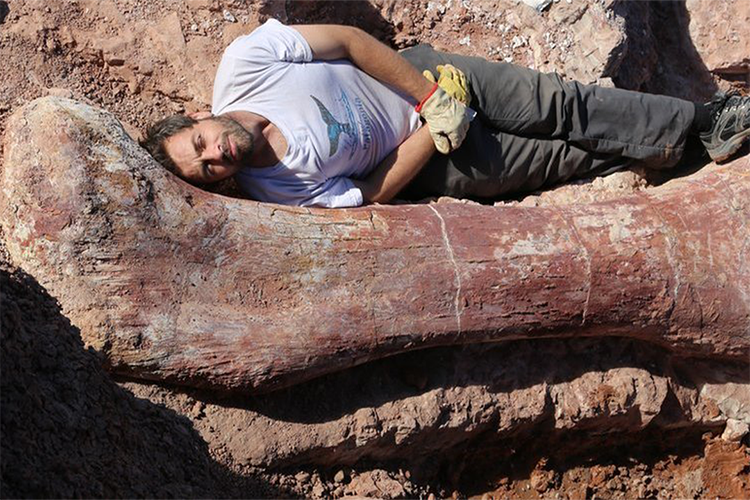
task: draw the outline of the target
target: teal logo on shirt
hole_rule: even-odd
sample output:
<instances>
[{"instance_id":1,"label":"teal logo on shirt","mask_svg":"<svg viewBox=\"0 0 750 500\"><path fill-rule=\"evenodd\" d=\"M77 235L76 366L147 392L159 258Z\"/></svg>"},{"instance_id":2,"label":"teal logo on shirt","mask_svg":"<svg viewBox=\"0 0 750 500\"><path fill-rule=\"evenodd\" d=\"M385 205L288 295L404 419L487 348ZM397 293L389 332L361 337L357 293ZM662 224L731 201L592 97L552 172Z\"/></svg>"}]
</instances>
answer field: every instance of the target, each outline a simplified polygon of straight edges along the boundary
<instances>
[{"instance_id":1,"label":"teal logo on shirt","mask_svg":"<svg viewBox=\"0 0 750 500\"><path fill-rule=\"evenodd\" d=\"M333 116L326 106L315 97L311 95L319 110L322 118L327 127L327 132L329 140L329 157L332 157L338 150L340 135L343 133L353 138L356 134L351 124L338 121Z\"/></svg>"}]
</instances>

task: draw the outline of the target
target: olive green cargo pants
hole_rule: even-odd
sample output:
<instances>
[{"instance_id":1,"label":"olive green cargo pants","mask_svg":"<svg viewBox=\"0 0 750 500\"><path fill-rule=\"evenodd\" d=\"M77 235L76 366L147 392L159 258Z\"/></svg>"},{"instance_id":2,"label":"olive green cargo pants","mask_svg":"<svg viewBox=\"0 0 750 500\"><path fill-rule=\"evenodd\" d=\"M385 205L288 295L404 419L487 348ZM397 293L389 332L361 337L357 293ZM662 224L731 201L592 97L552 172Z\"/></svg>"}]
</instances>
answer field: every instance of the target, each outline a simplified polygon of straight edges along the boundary
<instances>
[{"instance_id":1,"label":"olive green cargo pants","mask_svg":"<svg viewBox=\"0 0 750 500\"><path fill-rule=\"evenodd\" d=\"M399 197L410 199L439 195L480 199L495 199L540 189L574 178L611 172L637 162L651 168L668 168L674 166L682 156L695 111L693 103L669 97L563 81L557 74L547 74L506 63L490 62L482 58L462 56L435 51L429 45L420 45L400 53L422 72L425 68L434 72L438 64L451 63L466 73L473 97L471 105L477 114L462 145L449 155L436 154Z\"/></svg>"}]
</instances>

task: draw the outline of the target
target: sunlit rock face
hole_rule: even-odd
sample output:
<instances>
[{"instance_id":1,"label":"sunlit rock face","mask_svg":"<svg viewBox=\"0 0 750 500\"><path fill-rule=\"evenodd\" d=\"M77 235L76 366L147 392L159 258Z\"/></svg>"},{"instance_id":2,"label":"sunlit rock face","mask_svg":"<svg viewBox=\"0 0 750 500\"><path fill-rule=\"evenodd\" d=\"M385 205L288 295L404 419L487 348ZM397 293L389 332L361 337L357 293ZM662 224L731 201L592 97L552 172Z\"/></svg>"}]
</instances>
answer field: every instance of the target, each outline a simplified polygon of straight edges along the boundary
<instances>
[{"instance_id":1,"label":"sunlit rock face","mask_svg":"<svg viewBox=\"0 0 750 500\"><path fill-rule=\"evenodd\" d=\"M353 228L381 228L378 244L393 247L370 251L362 240L346 252L330 234L342 213L235 205L224 214L205 210L217 199L167 177L99 112L68 118L80 124L100 122L82 130L60 121L60 105L22 124L32 113L18 115L0 161L0 335L2 337L2 490L8 496L336 497L334 487L354 496L426 497L428 492L384 488L355 474L349 484L292 493L221 489L212 466L216 458L247 475L247 466L324 467L335 473L346 463L438 474L441 485L503 462L513 465L510 487L492 496L530 496L523 461L547 456L565 485L556 491L567 497L657 496L747 498L746 446L740 443L732 454L710 452L744 438L750 422L748 356L713 356L732 343L741 352L742 328L698 340L692 334L739 316L732 301L727 308L710 290L738 288L747 297L747 263L735 274L725 272L727 261L711 259L748 239L734 224L724 228L728 211L747 221L747 192L736 182L748 176L744 160L706 171L666 186L682 193L686 209L676 230L669 233L680 280L677 292L705 326L684 333L681 346L663 341L662 326L637 338L612 338L583 328L535 331L534 338L414 350L296 384L311 376L307 351L312 361L323 349L357 337L367 323L339 327L340 336L324 346L304 345L304 336L319 331L299 317L306 305L320 323L337 321L340 307L321 320L316 310L323 300L361 302L382 327L358 341L386 347L372 357L393 351L382 324L393 320L403 333L422 331L407 318L388 318L400 303L418 300L397 274L422 271L425 278L453 268L436 214L433 229L440 228L439 245L416 217L418 233L409 243L392 242L384 224L409 224L411 216L425 218L418 207L349 212ZM120 118L133 138L151 121L169 113L210 108L213 75L224 48L271 16L288 23L355 23L382 41L401 49L425 41L440 49L559 72L566 77L702 100L718 89L747 82L747 2L744 0L687 0L686 2L554 1L541 13L516 0L372 0L368 2L0 2L0 53L7 62L0 91L0 136L5 132L9 115L33 98L47 94L84 99L90 97ZM218 332L206 326L235 306L268 323L245 352L191 350L178 342L162 358L151 351L198 322L210 341ZM551 208L654 193L641 176L628 172L523 198L522 206ZM523 265L530 256L488 257L470 263L451 214L491 251L497 244L495 223L478 217L480 210L439 206L455 260L462 270ZM502 299L508 284L497 279L489 285L497 295L477 303L468 273L456 294L455 271L442 274L443 309L431 324L456 325L456 296L464 298L462 323L479 307L517 315ZM634 268L616 268L620 277L592 287L590 304L620 292L620 300L651 306L619 285ZM286 350L269 325L275 308L291 311L288 321L306 329ZM82 325L89 345L96 345L112 365L107 368L136 375L122 390L99 368L101 357L82 348L76 327ZM260 241L220 251L229 218ZM232 261L250 259L244 275L224 276L223 289L211 272L202 274L216 258L224 266L242 267ZM618 474L615 482L603 473L616 440L629 443L618 456L632 473ZM685 431L699 442L706 432L725 443L710 440L697 458L682 454ZM338 370L356 352L333 349L325 355L321 371ZM286 381L289 388L254 397L239 389L266 390L279 386L270 379L299 365ZM219 397L214 390L193 390L138 379L165 379L237 392ZM647 468L638 447L682 442L664 453L669 466L649 451ZM179 352L204 361L205 370L165 363ZM492 212L515 217L516 236L523 237L529 211ZM399 262L393 256L419 247L432 258ZM579 306L588 296L583 268L572 295ZM656 320L634 315L633 331L613 329L617 335L629 335ZM531 310L533 274L517 281ZM355 261L371 274L347 287ZM520 337L528 334L502 328L488 330L487 337ZM270 375L249 377L248 366L278 366ZM128 193L116 205L105 195L118 183ZM6 235L16 262L34 271L34 277L10 263L5 248ZM67 211L63 194L85 193ZM295 289L291 286L306 269L317 271ZM220 375L221 355L229 358L225 373L237 373L236 379ZM184 252L189 239L211 251ZM722 231L737 231L735 241L727 242L715 236ZM565 471L563 456L586 466ZM696 191L716 187L709 204ZM110 179L89 177L108 164ZM37 273L54 296L34 285ZM233 363L249 355L244 374ZM320 263L339 262L339 275ZM238 22L228 22L221 6L230 10ZM373 301L374 293L391 299L391 304ZM2 180L15 150L11 177ZM168 207L161 194L177 192ZM546 303L551 315L562 301ZM376 238L374 229L362 232L362 238ZM302 216L309 230L294 225ZM122 251L105 245L119 240Z\"/></svg>"},{"instance_id":2,"label":"sunlit rock face","mask_svg":"<svg viewBox=\"0 0 750 500\"><path fill-rule=\"evenodd\" d=\"M702 2L698 0L687 0L686 5L690 18L689 32L695 48L706 67L711 71L734 80L740 80L750 85L750 33L747 28L750 21L750 3L742 0L729 0L721 2Z\"/></svg>"}]
</instances>

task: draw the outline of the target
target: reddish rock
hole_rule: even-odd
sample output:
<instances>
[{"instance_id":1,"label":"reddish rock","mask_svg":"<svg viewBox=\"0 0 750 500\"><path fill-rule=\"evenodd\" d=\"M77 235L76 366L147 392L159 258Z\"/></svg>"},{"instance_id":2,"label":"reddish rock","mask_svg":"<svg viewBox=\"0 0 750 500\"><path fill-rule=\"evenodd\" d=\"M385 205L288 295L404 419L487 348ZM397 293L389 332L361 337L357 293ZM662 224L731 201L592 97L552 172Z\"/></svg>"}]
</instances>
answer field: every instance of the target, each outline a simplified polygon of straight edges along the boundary
<instances>
[{"instance_id":1,"label":"reddish rock","mask_svg":"<svg viewBox=\"0 0 750 500\"><path fill-rule=\"evenodd\" d=\"M376 469L354 477L351 482L347 487L348 491L364 497L389 499L394 498L405 498L406 492L400 482L393 478L384 470Z\"/></svg>"},{"instance_id":2,"label":"reddish rock","mask_svg":"<svg viewBox=\"0 0 750 500\"><path fill-rule=\"evenodd\" d=\"M3 386L2 491L24 496L63 496L179 495L232 496L207 475L215 458L238 476L247 474L247 464L324 464L333 471L364 458L433 464L437 457L453 471L468 461L467 474L483 469L480 457L498 464L506 451L516 448L512 463L534 454L534 445L575 458L586 440L619 434L631 444L617 455L630 464L633 448L678 440L681 429L700 433L707 428L734 440L750 420L746 364L733 367L722 358L678 362L649 342L607 338L536 339L418 351L372 363L257 398L219 399L205 392L200 404L187 395L201 391L171 390L168 385L128 383L127 389L158 404L153 406L112 385L98 367L100 358L81 348L76 329L58 312L54 298L31 296L3 283L1 313L14 321L3 321ZM514 2L433 0L447 8L443 14L425 11L428 2L375 0L358 16L355 6L366 2L330 2L324 17L291 17L314 2L264 1L231 8L239 23L223 23L221 2L35 2L10 2L10 12L2 26L2 55L7 62L0 97L0 135L11 111L45 93L81 99L86 96L139 128L171 111L204 109L209 103L213 70L227 42L271 15L287 22L345 22L377 27L368 31L401 47L422 41L499 60L505 57L583 79L590 69L598 80L605 60L621 61L614 78L630 65L635 83L647 75L671 84L643 86L646 90L699 99L714 92L699 77L703 68L694 47L711 63L712 57L723 57L723 40L710 53L697 38L693 44L670 12L685 9L683 2L653 2L660 14L649 18L656 30L626 22L623 45L619 25L626 15L614 10L608 20L611 2L596 2L598 19L607 19L596 34L575 19L594 2L555 2L542 15ZM744 497L748 488L746 447L727 448L732 457L709 444L690 465L667 479L668 470L648 472L643 484L623 496L689 495L675 485L695 483L692 473L703 468L703 496ZM688 2L689 10L723 11L720 20L690 14L691 32L699 25L703 33L725 36L734 23L738 2ZM171 13L178 13L185 44L168 54L148 33ZM575 498L622 495L605 489L590 488L587 472L558 494ZM125 39L132 32L123 66L108 67L103 56L109 39ZM548 436L550 425L576 437L572 447L557 449ZM517 482L528 488L528 476L499 480L509 487L496 496L529 497L528 489L512 491ZM579 61L581 40L604 37L591 61ZM607 441L584 464L605 463L612 450ZM255 496L310 496L308 488L251 494ZM132 81L126 71L135 71L141 93L137 97L118 90ZM688 465L683 455L668 459L665 455L639 455L651 465L662 459ZM571 204L580 204L587 187L569 185ZM210 449L191 431L182 415L190 417ZM625 57L607 55L610 46L628 48ZM168 458L152 444L170 442ZM647 51L656 48L659 58L655 69ZM626 10L643 2L616 2ZM9 262L0 240L0 264ZM742 75L717 72L737 83ZM515 36L528 41L510 50ZM657 432L646 437L639 431L644 426ZM525 436L515 447L510 436ZM18 316L13 303L29 313ZM131 402L145 411L132 412ZM551 203L546 193L538 203ZM18 429L4 427L17 420Z\"/></svg>"},{"instance_id":3,"label":"reddish rock","mask_svg":"<svg viewBox=\"0 0 750 500\"><path fill-rule=\"evenodd\" d=\"M750 15L750 3L745 0L729 0L709 2L701 0L687 0L686 6L690 16L690 35L694 45L705 65L710 71L727 76L735 75L744 79L746 83L750 85Z\"/></svg>"},{"instance_id":4,"label":"reddish rock","mask_svg":"<svg viewBox=\"0 0 750 500\"><path fill-rule=\"evenodd\" d=\"M577 447L598 436L635 436L647 429L671 434L682 429L714 429L718 434L724 426L750 421L750 389L746 364L680 358L646 342L612 338L574 338L566 339L541 339L425 350L371 363L277 392L252 398L251 404L242 394L218 402L208 392L201 419L193 422L211 448L223 450L236 463L260 466L288 466L313 463L326 468L377 460L407 461L412 464L432 463L437 456L449 462L459 456L471 463L471 470L482 469L481 459L491 462L520 447L527 456L529 443L536 442L548 453L552 453L554 436L575 432ZM137 395L182 412L196 404L186 395L155 386L130 383L127 388ZM416 390L404 377L404 368L423 370L430 375L426 387ZM599 403L604 387L607 395L606 404Z\"/></svg>"},{"instance_id":5,"label":"reddish rock","mask_svg":"<svg viewBox=\"0 0 750 500\"><path fill-rule=\"evenodd\" d=\"M193 188L157 166L107 113L68 100L45 97L19 110L8 124L1 218L12 257L54 293L88 342L104 353L113 371L141 377L230 390L266 391L398 352L429 346L526 337L581 335L625 335L649 340L690 355L745 359L750 348L750 271L743 258L748 240L744 202L750 191L747 157L722 168L707 168L695 175L637 195L599 204L553 208L489 207L476 205L392 206L346 210L302 209L226 198Z\"/></svg>"},{"instance_id":6,"label":"reddish rock","mask_svg":"<svg viewBox=\"0 0 750 500\"><path fill-rule=\"evenodd\" d=\"M489 0L461 2L422 0L374 0L370 2L288 2L286 8L289 22L334 22L357 25L382 40L402 48L421 43L429 43L438 49L500 61L505 61L546 71L556 71L569 78L588 83L598 82L616 74L629 45L639 45L638 40L628 41L622 15L639 8L635 7L613 8L619 3L613 0L599 2L554 2L543 14L515 0Z\"/></svg>"}]
</instances>

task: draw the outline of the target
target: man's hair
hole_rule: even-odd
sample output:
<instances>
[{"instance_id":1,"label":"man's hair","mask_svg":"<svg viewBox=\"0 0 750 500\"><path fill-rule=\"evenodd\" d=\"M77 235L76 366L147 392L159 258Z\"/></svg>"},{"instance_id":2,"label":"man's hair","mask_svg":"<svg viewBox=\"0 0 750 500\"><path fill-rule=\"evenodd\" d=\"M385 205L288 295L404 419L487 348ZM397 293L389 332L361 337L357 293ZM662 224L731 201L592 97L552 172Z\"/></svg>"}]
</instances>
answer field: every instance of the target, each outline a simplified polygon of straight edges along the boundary
<instances>
[{"instance_id":1,"label":"man's hair","mask_svg":"<svg viewBox=\"0 0 750 500\"><path fill-rule=\"evenodd\" d=\"M184 129L189 128L199 122L183 114L176 114L163 119L155 123L148 127L145 134L145 138L139 141L140 145L149 152L154 159L172 173L176 173L176 166L171 157L167 154L164 144L167 139Z\"/></svg>"}]
</instances>

